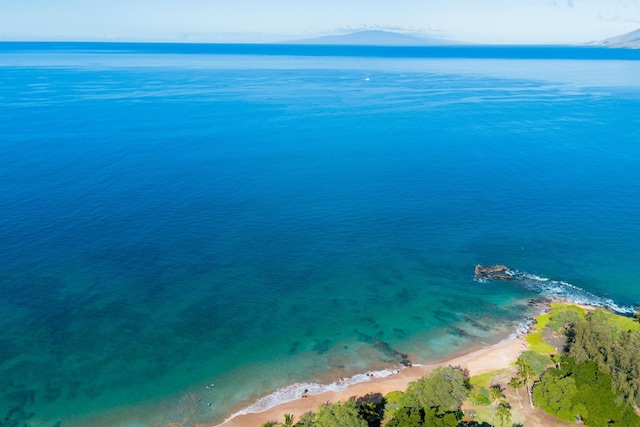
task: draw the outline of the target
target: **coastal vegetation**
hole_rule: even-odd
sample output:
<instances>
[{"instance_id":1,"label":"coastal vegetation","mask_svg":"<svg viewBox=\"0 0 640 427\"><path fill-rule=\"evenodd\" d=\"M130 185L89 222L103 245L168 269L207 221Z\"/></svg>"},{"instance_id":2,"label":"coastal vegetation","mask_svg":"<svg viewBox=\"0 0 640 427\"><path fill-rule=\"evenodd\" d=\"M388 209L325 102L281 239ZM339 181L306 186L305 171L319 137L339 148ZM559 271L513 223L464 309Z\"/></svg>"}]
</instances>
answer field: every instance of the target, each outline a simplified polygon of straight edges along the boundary
<instances>
[{"instance_id":1,"label":"coastal vegetation","mask_svg":"<svg viewBox=\"0 0 640 427\"><path fill-rule=\"evenodd\" d=\"M597 309L588 313L578 311L573 307L564 308L558 305L549 315L549 321L545 328L552 334L560 334L567 338L563 353L554 358L554 365L545 370L534 389L534 400L541 408L563 420L572 421L580 421L589 426L609 425L640 426L640 418L635 411L640 405L640 326L630 318L613 314L603 309Z\"/></svg>"},{"instance_id":2,"label":"coastal vegetation","mask_svg":"<svg viewBox=\"0 0 640 427\"><path fill-rule=\"evenodd\" d=\"M523 352L513 366L473 377L466 370L451 366L437 368L427 375L411 383L404 392L396 391L376 399L372 396L320 405L316 412L305 413L294 425L292 415L286 414L283 423L269 423L264 426L333 427L359 427L484 426L516 426L526 422L526 411L544 411L556 417L559 422L582 423L588 426L640 426L640 417L637 413L640 405L640 324L633 318L617 315L602 309L586 311L574 305L553 303L549 311L539 317L529 336L530 350ZM522 389L526 389L526 408L520 393ZM552 353L549 349L560 350Z\"/></svg>"},{"instance_id":3,"label":"coastal vegetation","mask_svg":"<svg viewBox=\"0 0 640 427\"><path fill-rule=\"evenodd\" d=\"M352 399L331 404L320 405L317 411L304 414L295 426L300 427L376 427L383 424L390 427L432 426L453 427L458 426L463 416L461 405L468 396L470 386L468 372L456 367L437 367L433 372L410 384L405 392L391 392L377 404L365 398L358 401ZM262 427L283 427L291 425L291 415L285 414L285 423L267 423Z\"/></svg>"}]
</instances>

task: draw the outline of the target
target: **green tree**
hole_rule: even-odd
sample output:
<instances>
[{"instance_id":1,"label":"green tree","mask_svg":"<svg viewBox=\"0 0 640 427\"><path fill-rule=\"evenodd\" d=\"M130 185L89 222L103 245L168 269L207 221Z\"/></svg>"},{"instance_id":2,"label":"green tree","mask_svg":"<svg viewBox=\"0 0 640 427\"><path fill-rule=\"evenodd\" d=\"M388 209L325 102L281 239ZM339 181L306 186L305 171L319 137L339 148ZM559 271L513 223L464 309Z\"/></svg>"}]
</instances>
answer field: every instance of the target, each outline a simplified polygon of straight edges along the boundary
<instances>
[{"instance_id":1,"label":"green tree","mask_svg":"<svg viewBox=\"0 0 640 427\"><path fill-rule=\"evenodd\" d=\"M605 319L606 312L602 310L596 310L587 316L586 321L577 322L572 329L572 339L570 346L569 355L574 357L577 363L581 363L589 361L595 362L600 370L605 373L610 373L612 367L606 362L613 359L611 344L615 341L616 335L616 327Z\"/></svg>"},{"instance_id":2,"label":"green tree","mask_svg":"<svg viewBox=\"0 0 640 427\"><path fill-rule=\"evenodd\" d=\"M359 414L361 418L367 421L368 425L371 425L381 420L382 416L381 415L382 410L380 408L378 404L371 402L364 402L358 406Z\"/></svg>"},{"instance_id":3,"label":"green tree","mask_svg":"<svg viewBox=\"0 0 640 427\"><path fill-rule=\"evenodd\" d=\"M423 425L426 427L456 427L462 418L462 414L460 410L454 411L440 412L437 408L433 407L424 410L424 418Z\"/></svg>"},{"instance_id":4,"label":"green tree","mask_svg":"<svg viewBox=\"0 0 640 427\"><path fill-rule=\"evenodd\" d=\"M562 419L569 421L580 419L588 426L604 426L612 424L628 427L635 426L640 426L640 418L634 411L632 406L622 401L615 402L620 395L612 386L612 375L601 372L595 362L577 363L573 357L564 357L561 365L561 369L551 368L542 377L534 389L536 403L546 411Z\"/></svg>"},{"instance_id":5,"label":"green tree","mask_svg":"<svg viewBox=\"0 0 640 427\"><path fill-rule=\"evenodd\" d=\"M383 401L384 405L384 413L386 418L393 418L396 411L402 407L402 404L404 393L399 391L393 391L386 394Z\"/></svg>"},{"instance_id":6,"label":"green tree","mask_svg":"<svg viewBox=\"0 0 640 427\"><path fill-rule=\"evenodd\" d=\"M281 424L282 427L293 427L294 423L294 418L295 418L292 414L286 413L284 415L284 423Z\"/></svg>"},{"instance_id":7,"label":"green tree","mask_svg":"<svg viewBox=\"0 0 640 427\"><path fill-rule=\"evenodd\" d=\"M504 424L510 424L511 422L511 418L512 414L511 413L510 406L506 401L502 400L499 404L496 411L496 414L500 420L500 425L504 427Z\"/></svg>"},{"instance_id":8,"label":"green tree","mask_svg":"<svg viewBox=\"0 0 640 427\"><path fill-rule=\"evenodd\" d=\"M386 424L387 427L456 427L462 418L462 411L448 411L443 413L434 407L423 409L404 407L399 409L393 419Z\"/></svg>"},{"instance_id":9,"label":"green tree","mask_svg":"<svg viewBox=\"0 0 640 427\"><path fill-rule=\"evenodd\" d=\"M519 390L523 385L523 383L521 379L516 377L512 377L508 384L508 385L515 390L518 400L520 409L522 407L521 399L519 395Z\"/></svg>"},{"instance_id":10,"label":"green tree","mask_svg":"<svg viewBox=\"0 0 640 427\"><path fill-rule=\"evenodd\" d=\"M471 400L474 405L485 406L491 404L491 398L488 390L484 387L479 387L481 388L474 387L474 392L471 396Z\"/></svg>"},{"instance_id":11,"label":"green tree","mask_svg":"<svg viewBox=\"0 0 640 427\"><path fill-rule=\"evenodd\" d=\"M552 315L549 320L548 326L552 331L557 332L561 330L565 332L569 330L578 322L584 319L584 310L578 307L574 306L569 306L564 309Z\"/></svg>"},{"instance_id":12,"label":"green tree","mask_svg":"<svg viewBox=\"0 0 640 427\"><path fill-rule=\"evenodd\" d=\"M617 403L625 402L632 405L640 406L640 330L622 330L617 326L615 315L602 310L596 310L588 315L586 319L576 323L570 331L569 354L578 363L594 362L601 373L610 374L612 378L612 387L614 391L618 392Z\"/></svg>"},{"instance_id":13,"label":"green tree","mask_svg":"<svg viewBox=\"0 0 640 427\"><path fill-rule=\"evenodd\" d=\"M562 356L559 354L551 354L550 357L552 361L557 369L560 369L561 367L560 365L562 360Z\"/></svg>"},{"instance_id":14,"label":"green tree","mask_svg":"<svg viewBox=\"0 0 640 427\"><path fill-rule=\"evenodd\" d=\"M496 411L498 407L498 403L505 398L502 387L498 384L494 384L490 386L489 392L491 401L494 403L492 419L492 425L495 425L495 419Z\"/></svg>"},{"instance_id":15,"label":"green tree","mask_svg":"<svg viewBox=\"0 0 640 427\"><path fill-rule=\"evenodd\" d=\"M533 392L537 404L542 407L545 411L554 415L561 419L568 421L575 421L575 416L580 414L575 412L573 400L577 392L575 380L571 376L562 377L557 375L552 371L543 375L541 380L536 386Z\"/></svg>"},{"instance_id":16,"label":"green tree","mask_svg":"<svg viewBox=\"0 0 640 427\"><path fill-rule=\"evenodd\" d=\"M516 360L516 365L518 369L518 374L522 379L526 389L529 399L530 406L533 410L534 406L533 403L533 399L530 386L529 387L529 382L534 375L534 372L530 365L521 357Z\"/></svg>"},{"instance_id":17,"label":"green tree","mask_svg":"<svg viewBox=\"0 0 640 427\"><path fill-rule=\"evenodd\" d=\"M314 427L315 425L315 413L311 412L307 412L302 416L296 425L296 427Z\"/></svg>"},{"instance_id":18,"label":"green tree","mask_svg":"<svg viewBox=\"0 0 640 427\"><path fill-rule=\"evenodd\" d=\"M459 410L462 403L468 396L468 373L457 367L450 367L439 367L426 376L417 381L410 383L404 395L402 402L403 406L426 409L429 408L437 408L442 413Z\"/></svg>"},{"instance_id":19,"label":"green tree","mask_svg":"<svg viewBox=\"0 0 640 427\"><path fill-rule=\"evenodd\" d=\"M613 424L620 426L640 426L640 419L631 406L623 402L620 405L616 404L617 392L613 391L611 375L601 372L593 361L579 364L569 365L571 376L575 379L577 390L574 402L584 405L587 413L580 413L586 425L591 426L596 426Z\"/></svg>"},{"instance_id":20,"label":"green tree","mask_svg":"<svg viewBox=\"0 0 640 427\"><path fill-rule=\"evenodd\" d=\"M359 416L359 412L356 403L352 400L347 400L347 401L326 405L321 405L317 413L314 426L319 427L368 427L367 422Z\"/></svg>"},{"instance_id":21,"label":"green tree","mask_svg":"<svg viewBox=\"0 0 640 427\"><path fill-rule=\"evenodd\" d=\"M392 419L386 424L386 427L423 427L423 411L422 409L407 407L403 407L396 410L394 415Z\"/></svg>"},{"instance_id":22,"label":"green tree","mask_svg":"<svg viewBox=\"0 0 640 427\"><path fill-rule=\"evenodd\" d=\"M542 374L547 368L553 364L552 359L547 355L541 354L530 350L526 350L518 357L529 365L533 373L533 376L538 376Z\"/></svg>"}]
</instances>

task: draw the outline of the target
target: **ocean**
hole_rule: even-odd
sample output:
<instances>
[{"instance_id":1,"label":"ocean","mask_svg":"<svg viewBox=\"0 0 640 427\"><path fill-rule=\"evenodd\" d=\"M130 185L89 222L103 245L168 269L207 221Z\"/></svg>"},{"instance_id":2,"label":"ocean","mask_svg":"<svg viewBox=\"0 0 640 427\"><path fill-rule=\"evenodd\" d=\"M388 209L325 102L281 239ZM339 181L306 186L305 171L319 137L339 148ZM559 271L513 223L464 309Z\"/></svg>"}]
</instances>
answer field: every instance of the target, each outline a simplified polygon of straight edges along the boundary
<instances>
[{"instance_id":1,"label":"ocean","mask_svg":"<svg viewBox=\"0 0 640 427\"><path fill-rule=\"evenodd\" d=\"M640 51L596 48L546 47L383 48L263 45L189 45L82 43L0 43L0 418L2 426L150 426L214 424L241 410L257 410L298 395L302 386L314 392L362 380L366 371L398 369L401 358L425 364L510 335L536 311L527 301L553 295L600 304L628 313L640 300ZM473 269L476 264L504 264L520 274L514 282L474 282Z\"/></svg>"}]
</instances>

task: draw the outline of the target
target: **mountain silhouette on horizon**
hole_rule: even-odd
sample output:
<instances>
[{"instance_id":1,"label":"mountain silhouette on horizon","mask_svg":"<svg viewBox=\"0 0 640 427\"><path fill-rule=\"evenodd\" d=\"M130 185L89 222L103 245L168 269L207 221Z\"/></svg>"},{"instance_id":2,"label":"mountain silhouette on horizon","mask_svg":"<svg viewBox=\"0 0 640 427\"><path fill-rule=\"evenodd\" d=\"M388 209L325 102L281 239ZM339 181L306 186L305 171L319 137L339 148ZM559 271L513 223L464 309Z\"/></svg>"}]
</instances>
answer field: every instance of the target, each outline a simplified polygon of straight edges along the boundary
<instances>
[{"instance_id":1,"label":"mountain silhouette on horizon","mask_svg":"<svg viewBox=\"0 0 640 427\"><path fill-rule=\"evenodd\" d=\"M629 48L640 49L640 29L637 30L593 43L592 44L609 47L616 48Z\"/></svg>"},{"instance_id":2,"label":"mountain silhouette on horizon","mask_svg":"<svg viewBox=\"0 0 640 427\"><path fill-rule=\"evenodd\" d=\"M345 34L323 36L319 37L290 41L286 43L303 44L345 45L361 45L384 46L419 46L442 45L463 44L462 43L450 40L438 38L398 32L381 30L364 30Z\"/></svg>"}]
</instances>

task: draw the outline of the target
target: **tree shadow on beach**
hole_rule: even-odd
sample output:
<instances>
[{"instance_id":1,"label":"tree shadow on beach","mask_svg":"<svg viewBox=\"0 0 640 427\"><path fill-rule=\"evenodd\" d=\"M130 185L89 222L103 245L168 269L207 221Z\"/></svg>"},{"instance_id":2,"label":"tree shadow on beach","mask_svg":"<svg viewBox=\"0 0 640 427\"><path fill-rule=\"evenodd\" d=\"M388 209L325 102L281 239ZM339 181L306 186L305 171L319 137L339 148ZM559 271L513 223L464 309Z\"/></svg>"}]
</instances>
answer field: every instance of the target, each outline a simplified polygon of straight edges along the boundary
<instances>
[{"instance_id":1,"label":"tree shadow on beach","mask_svg":"<svg viewBox=\"0 0 640 427\"><path fill-rule=\"evenodd\" d=\"M383 402L384 396L380 393L368 393L367 395L361 396L356 399L356 403L359 407L360 406L364 404L369 403L379 404Z\"/></svg>"},{"instance_id":2,"label":"tree shadow on beach","mask_svg":"<svg viewBox=\"0 0 640 427\"><path fill-rule=\"evenodd\" d=\"M369 427L380 427L384 414L386 403L384 396L380 393L369 393L356 399L356 402L360 416L366 421Z\"/></svg>"}]
</instances>

